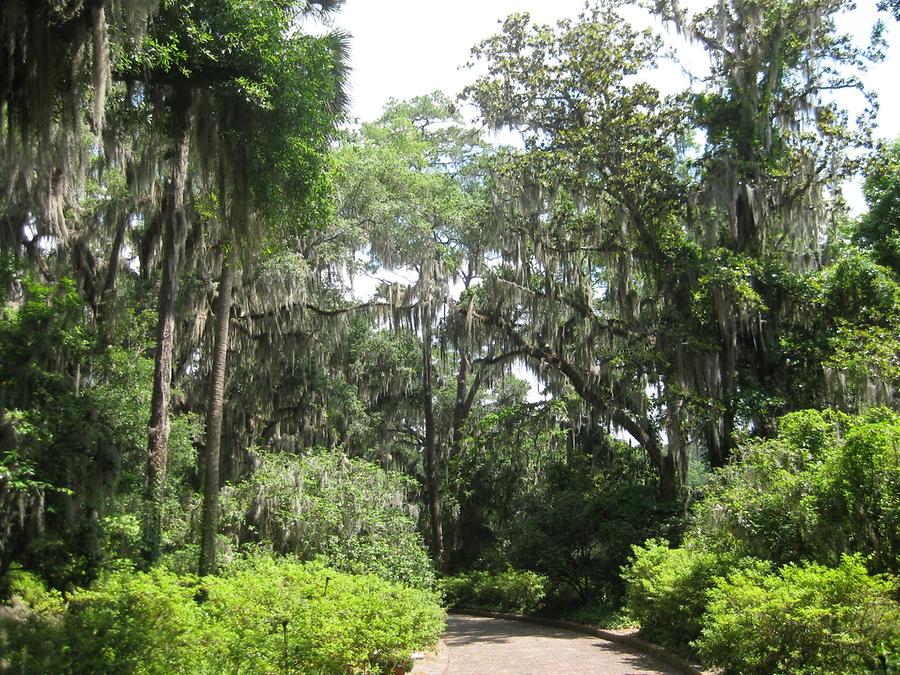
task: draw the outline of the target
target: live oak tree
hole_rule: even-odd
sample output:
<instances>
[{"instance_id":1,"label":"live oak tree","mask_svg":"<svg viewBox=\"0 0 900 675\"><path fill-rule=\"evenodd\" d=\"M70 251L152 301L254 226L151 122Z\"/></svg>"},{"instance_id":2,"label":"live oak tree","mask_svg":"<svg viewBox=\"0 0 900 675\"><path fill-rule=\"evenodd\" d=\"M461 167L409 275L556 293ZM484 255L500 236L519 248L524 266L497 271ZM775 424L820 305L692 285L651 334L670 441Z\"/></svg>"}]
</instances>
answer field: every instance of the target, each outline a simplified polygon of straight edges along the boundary
<instances>
[{"instance_id":1,"label":"live oak tree","mask_svg":"<svg viewBox=\"0 0 900 675\"><path fill-rule=\"evenodd\" d=\"M364 125L341 149L338 161L341 172L339 213L345 222L364 228L368 236L367 251L373 267L411 272L410 283L386 283L378 290L386 306L383 315L394 330L418 331L421 342L421 395L422 443L433 557L442 564L444 557L442 474L443 440L434 417L434 350L441 316L453 299L452 285L457 282L466 289L473 281L482 263L481 232L484 194L470 165L485 148L475 131L462 127L460 114L446 97L436 94L403 103L394 102L377 122ZM468 385L469 356L463 347L459 354L457 418L464 418L467 407L471 407ZM451 442L458 448L460 431L458 427Z\"/></svg>"},{"instance_id":2,"label":"live oak tree","mask_svg":"<svg viewBox=\"0 0 900 675\"><path fill-rule=\"evenodd\" d=\"M605 419L634 437L658 466L663 496L671 496L681 450L667 451L651 409L648 386L652 383L662 395L666 386L655 328L664 322L666 288L680 284L679 268L691 257L678 226L681 187L676 146L686 135L679 102L663 100L654 88L636 78L653 64L661 45L658 39L634 30L609 8L597 7L576 22L564 21L555 28L532 25L527 16L510 16L499 35L477 46L473 54L487 63L489 73L466 91L487 123L522 131L525 150L498 154L491 171L495 220L493 231L504 264L491 271L471 310L473 317L504 340L507 348L526 356L549 384L568 382Z\"/></svg>"},{"instance_id":3,"label":"live oak tree","mask_svg":"<svg viewBox=\"0 0 900 675\"><path fill-rule=\"evenodd\" d=\"M847 148L866 144L867 126L855 130L827 94L839 89L861 90L857 69L878 51L857 50L834 26L838 3L732 3L721 4L689 20L676 5L660 5L656 12L703 45L711 59L711 71L697 89L667 100L642 79L662 49L658 38L633 30L607 2L590 9L576 22L562 21L556 28L532 25L527 16L510 16L499 35L477 46L473 55L487 64L488 73L466 91L486 123L520 132L525 148L498 155L491 174L499 244L505 264L491 272L477 319L556 378L567 380L603 417L644 446L660 474L660 495L670 498L686 474L688 445L702 445L714 467L727 460L738 423L765 434L772 418L791 399L778 375L787 355L779 348L778 333L807 315L791 304L789 283L828 262L823 242L834 233L840 210L836 185L854 167L847 159ZM705 141L699 155L689 149L701 129Z\"/></svg>"},{"instance_id":4,"label":"live oak tree","mask_svg":"<svg viewBox=\"0 0 900 675\"><path fill-rule=\"evenodd\" d=\"M658 3L657 12L690 39L705 47L712 67L702 90L691 95L695 124L706 133L706 145L697 165L698 177L686 195L688 233L705 251L702 292L715 307L710 319L718 325L715 348L704 353L706 374L701 378L680 374L686 385L724 406L706 425L706 443L712 465L721 465L729 455L737 419L742 417L762 433L769 429L780 402L789 397L778 384L783 358L778 345L778 333L798 318L783 279L793 273L813 272L829 262L827 242L834 241L842 207L839 184L855 168L848 151L867 145L871 110L869 106L855 126L834 100L835 91L854 92L865 103L868 97L860 78L867 62L880 56L878 32L871 46L862 50L838 30L836 19L844 4L837 2L758 3L735 0L689 16L674 3Z\"/></svg>"}]
</instances>

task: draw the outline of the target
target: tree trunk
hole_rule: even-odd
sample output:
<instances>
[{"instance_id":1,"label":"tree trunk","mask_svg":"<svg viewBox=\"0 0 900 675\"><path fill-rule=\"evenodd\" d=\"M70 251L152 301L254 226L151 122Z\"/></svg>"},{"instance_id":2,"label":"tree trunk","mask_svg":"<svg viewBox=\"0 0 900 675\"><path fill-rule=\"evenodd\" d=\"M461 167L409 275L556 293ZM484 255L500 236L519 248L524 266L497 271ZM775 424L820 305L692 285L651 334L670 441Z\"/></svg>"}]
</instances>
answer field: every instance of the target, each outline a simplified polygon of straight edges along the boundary
<instances>
[{"instance_id":1,"label":"tree trunk","mask_svg":"<svg viewBox=\"0 0 900 675\"><path fill-rule=\"evenodd\" d=\"M457 373L456 394L453 414L451 442L450 451L448 457L452 460L460 455L463 441L463 426L469 415L473 404L481 385L484 369L478 369L470 387L468 383L468 377L470 361L467 353L462 348L459 352L459 364ZM451 518L451 531L447 533L444 544L444 552L446 557L448 551L453 551L459 547L460 523L460 517Z\"/></svg>"},{"instance_id":2,"label":"tree trunk","mask_svg":"<svg viewBox=\"0 0 900 675\"><path fill-rule=\"evenodd\" d=\"M211 377L211 390L207 415L206 444L206 458L199 572L201 576L216 573L216 537L218 517L218 505L220 470L220 454L224 396L224 390L229 334L230 316L232 301L232 287L233 273L226 254L220 277L215 313L216 323L215 349Z\"/></svg>"},{"instance_id":3,"label":"tree trunk","mask_svg":"<svg viewBox=\"0 0 900 675\"><path fill-rule=\"evenodd\" d=\"M451 445L449 457L452 458L458 455L460 451L463 436L463 432L462 428L468 413L466 406L466 402L468 391L467 382L468 376L469 360L466 353L460 349L459 356L459 363L456 380L456 394L453 415Z\"/></svg>"},{"instance_id":4,"label":"tree trunk","mask_svg":"<svg viewBox=\"0 0 900 675\"><path fill-rule=\"evenodd\" d=\"M422 311L423 351L422 400L425 422L425 442L426 476L432 539L432 554L439 567L443 565L444 560L442 512L442 497L440 489L438 470L438 450L436 440L432 390L432 316L430 303L425 303Z\"/></svg>"},{"instance_id":5,"label":"tree trunk","mask_svg":"<svg viewBox=\"0 0 900 675\"><path fill-rule=\"evenodd\" d=\"M108 321L112 318L114 326L115 314L110 306L113 301L124 241L131 212L127 211L121 214L117 214L113 208L107 212L108 219L117 216L116 230L104 281L103 287L100 293L98 313L98 322L106 331Z\"/></svg>"},{"instance_id":6,"label":"tree trunk","mask_svg":"<svg viewBox=\"0 0 900 675\"><path fill-rule=\"evenodd\" d=\"M170 426L168 410L171 396L172 358L174 342L174 308L177 291L180 252L186 235L186 220L184 205L190 142L191 112L189 100L180 111L179 127L176 133L175 153L172 179L169 186L165 215L162 256L162 276L159 295L156 354L148 438L148 452L145 487L146 512L144 516L143 530L144 558L151 565L160 555L162 533L162 506L164 494L167 448Z\"/></svg>"},{"instance_id":7,"label":"tree trunk","mask_svg":"<svg viewBox=\"0 0 900 675\"><path fill-rule=\"evenodd\" d=\"M110 259L107 266L106 274L100 298L101 306L105 303L113 292L115 288L117 276L119 269L122 249L131 212L127 211L120 214L116 214L115 210L111 209L107 212L107 217L112 217L118 215L116 226L116 230L110 254Z\"/></svg>"}]
</instances>

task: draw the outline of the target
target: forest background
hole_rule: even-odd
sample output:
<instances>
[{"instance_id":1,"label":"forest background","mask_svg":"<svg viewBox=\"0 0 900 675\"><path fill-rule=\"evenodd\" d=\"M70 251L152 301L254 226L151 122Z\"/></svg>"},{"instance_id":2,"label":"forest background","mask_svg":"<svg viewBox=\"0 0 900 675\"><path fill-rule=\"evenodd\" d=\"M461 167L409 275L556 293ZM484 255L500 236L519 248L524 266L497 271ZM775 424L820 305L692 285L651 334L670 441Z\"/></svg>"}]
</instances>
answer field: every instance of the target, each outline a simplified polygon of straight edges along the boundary
<instances>
[{"instance_id":1,"label":"forest background","mask_svg":"<svg viewBox=\"0 0 900 675\"><path fill-rule=\"evenodd\" d=\"M645 10L707 59L705 70L672 91L657 90L664 39L622 18L634 8L601 1L551 26L514 13L472 49L468 84L456 100L437 91L390 103L374 122L348 122L348 35L327 26L342 3L277 0L10 0L2 9L2 314L0 322L0 595L10 600L0 621L1 667L26 672L208 672L222 662L252 672L391 670L440 633L443 603L570 616L605 625L638 621L647 636L733 672L863 672L897 667L900 476L897 384L900 377L900 144L876 137L877 93L865 69L883 60L900 7L887 1L861 43L841 33L842 3L822 0L735 0L693 12L663 1ZM851 216L843 189L861 179L866 212Z\"/></svg>"}]
</instances>

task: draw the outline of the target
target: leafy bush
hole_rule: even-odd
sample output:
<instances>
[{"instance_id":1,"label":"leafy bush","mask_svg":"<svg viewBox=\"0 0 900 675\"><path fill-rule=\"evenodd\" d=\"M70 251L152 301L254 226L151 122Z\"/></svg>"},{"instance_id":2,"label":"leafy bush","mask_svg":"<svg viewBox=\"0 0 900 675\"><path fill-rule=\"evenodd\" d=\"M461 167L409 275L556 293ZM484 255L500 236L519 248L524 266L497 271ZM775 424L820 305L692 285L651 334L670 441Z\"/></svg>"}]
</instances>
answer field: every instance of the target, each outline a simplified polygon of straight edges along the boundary
<instances>
[{"instance_id":1,"label":"leafy bush","mask_svg":"<svg viewBox=\"0 0 900 675\"><path fill-rule=\"evenodd\" d=\"M837 452L828 458L823 468L823 481L830 490L831 502L839 507L839 518L849 551L856 551L871 555L874 569L900 573L900 446L900 416L885 408L876 408L865 413L847 433Z\"/></svg>"},{"instance_id":2,"label":"leafy bush","mask_svg":"<svg viewBox=\"0 0 900 675\"><path fill-rule=\"evenodd\" d=\"M731 552L739 556L751 556L783 564L810 561L838 565L843 554L861 553L870 557L872 570L897 572L900 558L900 457L896 451L900 438L900 416L885 408L873 408L856 417L833 411L806 410L786 415L778 421L778 437L744 444L737 461L719 471L696 510L690 538L705 549Z\"/></svg>"},{"instance_id":3,"label":"leafy bush","mask_svg":"<svg viewBox=\"0 0 900 675\"><path fill-rule=\"evenodd\" d=\"M350 573L373 573L387 580L422 588L433 588L434 569L410 511L406 495L414 489L414 481L398 473L389 472L370 462L348 458L338 451L321 449L302 457L290 455L261 455L258 468L243 482L225 489L222 496L223 514L227 530L242 542L270 543L276 552L295 555L307 561L322 555L330 566Z\"/></svg>"},{"instance_id":4,"label":"leafy bush","mask_svg":"<svg viewBox=\"0 0 900 675\"><path fill-rule=\"evenodd\" d=\"M10 571L8 577L8 587L9 595L14 601L18 600L33 611L41 613L59 611L63 606L62 594L54 589L49 589L39 577L27 571L15 568Z\"/></svg>"},{"instance_id":5,"label":"leafy bush","mask_svg":"<svg viewBox=\"0 0 900 675\"><path fill-rule=\"evenodd\" d=\"M68 596L68 608L6 621L0 634L12 669L28 673L133 673L300 672L319 673L378 672L405 660L412 650L434 643L442 632L444 615L435 593L396 585L374 576L352 576L315 564L258 555L235 563L225 576L198 579L157 569L149 573L119 572L106 576L90 590L80 590Z\"/></svg>"},{"instance_id":6,"label":"leafy bush","mask_svg":"<svg viewBox=\"0 0 900 675\"><path fill-rule=\"evenodd\" d=\"M621 572L627 584L626 603L629 612L640 624L642 631L648 638L679 651L688 651L692 640L700 635L703 614L706 609L707 593L714 585L717 577L726 573L734 560L716 553L699 551L686 548L672 548L661 540L650 540L643 546L633 546L633 561Z\"/></svg>"},{"instance_id":7,"label":"leafy bush","mask_svg":"<svg viewBox=\"0 0 900 675\"><path fill-rule=\"evenodd\" d=\"M900 608L890 596L897 591L896 579L868 575L860 558L847 557L837 569L816 564L784 566L779 573L767 573L761 568L738 570L719 580L709 595L708 613L704 616L702 634L696 643L699 652L711 664L724 668L725 672L751 675L755 673L865 673L900 666Z\"/></svg>"},{"instance_id":8,"label":"leafy bush","mask_svg":"<svg viewBox=\"0 0 900 675\"><path fill-rule=\"evenodd\" d=\"M207 579L208 601L204 607L227 635L224 662L238 672L347 672L384 659L385 655L408 655L411 650L436 642L443 628L443 613L436 594L391 583L372 575L358 576L343 574L319 565L286 560L277 562L265 557L256 557L234 567L225 577Z\"/></svg>"},{"instance_id":9,"label":"leafy bush","mask_svg":"<svg viewBox=\"0 0 900 675\"><path fill-rule=\"evenodd\" d=\"M628 583L628 607L649 637L680 651L688 651L693 644L707 659L734 672L861 672L878 665L877 656L896 659L897 643L886 636L899 635L897 593L884 578L866 576L866 570L895 572L898 565L900 513L900 416L885 408L873 408L856 417L833 411L801 411L780 418L777 438L745 444L738 460L718 473L695 511L695 520L682 547L674 550L656 540L634 549L634 559L623 575Z\"/></svg>"},{"instance_id":10,"label":"leafy bush","mask_svg":"<svg viewBox=\"0 0 900 675\"><path fill-rule=\"evenodd\" d=\"M547 587L547 578L534 572L509 568L505 572L496 573L477 571L444 578L439 582L447 603L451 607L484 609L494 611L529 614L538 611L543 605Z\"/></svg>"},{"instance_id":11,"label":"leafy bush","mask_svg":"<svg viewBox=\"0 0 900 675\"><path fill-rule=\"evenodd\" d=\"M67 597L67 607L51 614L32 614L22 623L11 622L5 627L9 638L9 658L13 667L29 672L73 673L77 672L162 674L174 672L213 672L207 666L213 662L214 627L207 624L204 613L194 599L198 589L196 579L178 577L160 569L147 573L117 573L102 579L93 589L76 591Z\"/></svg>"},{"instance_id":12,"label":"leafy bush","mask_svg":"<svg viewBox=\"0 0 900 675\"><path fill-rule=\"evenodd\" d=\"M564 612L561 617L566 620L587 625L609 629L633 628L638 626L637 622L619 603L613 604L602 602L595 602Z\"/></svg>"}]
</instances>

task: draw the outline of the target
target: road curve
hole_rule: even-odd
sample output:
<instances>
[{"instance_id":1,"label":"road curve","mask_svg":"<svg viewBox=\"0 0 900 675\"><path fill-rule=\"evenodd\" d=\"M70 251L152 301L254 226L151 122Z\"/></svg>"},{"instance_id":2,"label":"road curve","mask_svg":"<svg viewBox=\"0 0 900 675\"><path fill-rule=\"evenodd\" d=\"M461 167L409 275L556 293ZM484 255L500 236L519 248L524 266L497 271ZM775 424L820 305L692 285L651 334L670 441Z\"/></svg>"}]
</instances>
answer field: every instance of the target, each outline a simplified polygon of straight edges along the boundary
<instances>
[{"instance_id":1,"label":"road curve","mask_svg":"<svg viewBox=\"0 0 900 675\"><path fill-rule=\"evenodd\" d=\"M675 675L680 672L649 656L597 637L562 629L499 619L457 615L451 615L437 655L417 662L412 672L423 675L580 675L594 674L615 675Z\"/></svg>"}]
</instances>

